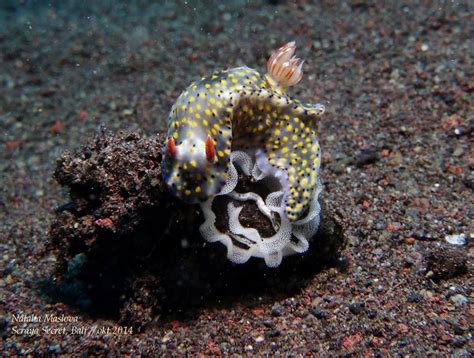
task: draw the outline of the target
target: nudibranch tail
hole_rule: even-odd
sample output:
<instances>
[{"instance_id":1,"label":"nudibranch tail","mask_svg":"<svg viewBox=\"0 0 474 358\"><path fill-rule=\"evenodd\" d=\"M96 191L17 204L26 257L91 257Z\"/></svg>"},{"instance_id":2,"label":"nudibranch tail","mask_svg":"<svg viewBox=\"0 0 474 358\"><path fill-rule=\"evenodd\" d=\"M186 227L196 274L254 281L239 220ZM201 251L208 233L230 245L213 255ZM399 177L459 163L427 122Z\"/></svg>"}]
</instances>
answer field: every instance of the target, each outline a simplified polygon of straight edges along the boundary
<instances>
[{"instance_id":1,"label":"nudibranch tail","mask_svg":"<svg viewBox=\"0 0 474 358\"><path fill-rule=\"evenodd\" d=\"M302 68L304 61L293 56L296 48L295 42L293 41L284 45L272 54L267 63L267 67L268 75L282 87L287 87L296 85L301 80L303 75Z\"/></svg>"}]
</instances>

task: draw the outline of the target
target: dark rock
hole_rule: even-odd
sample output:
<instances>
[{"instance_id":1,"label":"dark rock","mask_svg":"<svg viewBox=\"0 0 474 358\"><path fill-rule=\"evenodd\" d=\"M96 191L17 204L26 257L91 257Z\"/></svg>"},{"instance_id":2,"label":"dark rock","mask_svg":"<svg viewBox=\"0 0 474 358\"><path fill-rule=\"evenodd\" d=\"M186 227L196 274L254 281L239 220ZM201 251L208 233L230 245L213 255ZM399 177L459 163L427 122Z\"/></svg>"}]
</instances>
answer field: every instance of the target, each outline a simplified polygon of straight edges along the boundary
<instances>
[{"instance_id":1,"label":"dark rock","mask_svg":"<svg viewBox=\"0 0 474 358\"><path fill-rule=\"evenodd\" d=\"M347 258L343 257L338 257L336 260L335 264L337 268L338 268L340 272L346 272L349 265L349 261Z\"/></svg>"},{"instance_id":2,"label":"dark rock","mask_svg":"<svg viewBox=\"0 0 474 358\"><path fill-rule=\"evenodd\" d=\"M455 347L460 348L464 346L467 342L467 339L463 337L454 337L451 342L451 344Z\"/></svg>"},{"instance_id":3,"label":"dark rock","mask_svg":"<svg viewBox=\"0 0 474 358\"><path fill-rule=\"evenodd\" d=\"M265 332L265 336L266 338L270 338L279 337L281 335L281 331L277 330L270 330L272 331Z\"/></svg>"},{"instance_id":4,"label":"dark rock","mask_svg":"<svg viewBox=\"0 0 474 358\"><path fill-rule=\"evenodd\" d=\"M411 303L415 303L419 302L423 300L423 296L421 294L415 293L409 293L407 297L407 301Z\"/></svg>"},{"instance_id":5,"label":"dark rock","mask_svg":"<svg viewBox=\"0 0 474 358\"><path fill-rule=\"evenodd\" d=\"M271 311L272 316L276 317L281 316L283 315L284 311L283 307L279 304L274 304Z\"/></svg>"},{"instance_id":6,"label":"dark rock","mask_svg":"<svg viewBox=\"0 0 474 358\"><path fill-rule=\"evenodd\" d=\"M311 308L309 311L312 315L318 319L325 319L328 317L328 313L324 310L320 308L316 307L315 308Z\"/></svg>"},{"instance_id":7,"label":"dark rock","mask_svg":"<svg viewBox=\"0 0 474 358\"><path fill-rule=\"evenodd\" d=\"M364 309L364 308L363 304L358 303L354 303L349 306L349 311L352 313L357 315L361 313Z\"/></svg>"},{"instance_id":8,"label":"dark rock","mask_svg":"<svg viewBox=\"0 0 474 358\"><path fill-rule=\"evenodd\" d=\"M445 243L437 243L436 245L432 245L426 248L424 252L424 263L426 272L431 273L430 278L435 281L448 279L463 274L467 271L467 253L465 248L447 244Z\"/></svg>"},{"instance_id":9,"label":"dark rock","mask_svg":"<svg viewBox=\"0 0 474 358\"><path fill-rule=\"evenodd\" d=\"M265 327L270 328L275 328L275 323L271 320L266 320L262 322Z\"/></svg>"},{"instance_id":10,"label":"dark rock","mask_svg":"<svg viewBox=\"0 0 474 358\"><path fill-rule=\"evenodd\" d=\"M374 163L379 160L379 157L378 152L376 148L371 147L366 149L359 151L356 155L354 159L355 165L359 168L360 168L366 165Z\"/></svg>"},{"instance_id":11,"label":"dark rock","mask_svg":"<svg viewBox=\"0 0 474 358\"><path fill-rule=\"evenodd\" d=\"M375 319L377 316L377 311L375 310L367 310L367 317L370 319Z\"/></svg>"}]
</instances>

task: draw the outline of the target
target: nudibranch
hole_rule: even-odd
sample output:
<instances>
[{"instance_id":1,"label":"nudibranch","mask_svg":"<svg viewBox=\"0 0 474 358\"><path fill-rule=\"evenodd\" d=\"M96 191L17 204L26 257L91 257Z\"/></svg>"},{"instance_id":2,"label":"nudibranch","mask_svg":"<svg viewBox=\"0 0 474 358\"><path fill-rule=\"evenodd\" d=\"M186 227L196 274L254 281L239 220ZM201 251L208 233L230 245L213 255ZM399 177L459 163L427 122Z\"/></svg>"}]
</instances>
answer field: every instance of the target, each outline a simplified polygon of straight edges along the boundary
<instances>
[{"instance_id":1,"label":"nudibranch","mask_svg":"<svg viewBox=\"0 0 474 358\"><path fill-rule=\"evenodd\" d=\"M244 66L216 72L193 83L176 99L168 118L168 129L163 170L163 177L173 193L184 201L192 203L203 202L220 193L228 178L231 153L235 151L254 152L261 169L278 177L283 185L285 214L291 223L305 215L316 193L319 176L320 150L315 128L317 117L324 113L325 107L321 104L304 104L288 95L285 89L298 83L302 77L302 60L293 56L295 51L295 42L289 42L272 54L267 63L267 73L263 75L253 69Z\"/></svg>"}]
</instances>

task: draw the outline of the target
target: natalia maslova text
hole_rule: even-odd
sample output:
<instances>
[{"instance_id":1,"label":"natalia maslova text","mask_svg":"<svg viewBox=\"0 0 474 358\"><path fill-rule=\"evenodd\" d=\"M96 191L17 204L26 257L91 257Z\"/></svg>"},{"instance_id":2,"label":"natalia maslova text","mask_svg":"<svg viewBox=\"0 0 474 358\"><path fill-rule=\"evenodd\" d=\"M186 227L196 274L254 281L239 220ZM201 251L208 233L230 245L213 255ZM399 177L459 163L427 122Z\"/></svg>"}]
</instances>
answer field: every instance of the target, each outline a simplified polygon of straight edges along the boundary
<instances>
[{"instance_id":1,"label":"natalia maslova text","mask_svg":"<svg viewBox=\"0 0 474 358\"><path fill-rule=\"evenodd\" d=\"M133 328L129 326L96 325L84 324L80 323L80 316L48 314L40 315L26 314L11 315L11 329L14 334L19 335L33 336L46 335L85 335L89 336L98 335L129 335L133 334Z\"/></svg>"}]
</instances>

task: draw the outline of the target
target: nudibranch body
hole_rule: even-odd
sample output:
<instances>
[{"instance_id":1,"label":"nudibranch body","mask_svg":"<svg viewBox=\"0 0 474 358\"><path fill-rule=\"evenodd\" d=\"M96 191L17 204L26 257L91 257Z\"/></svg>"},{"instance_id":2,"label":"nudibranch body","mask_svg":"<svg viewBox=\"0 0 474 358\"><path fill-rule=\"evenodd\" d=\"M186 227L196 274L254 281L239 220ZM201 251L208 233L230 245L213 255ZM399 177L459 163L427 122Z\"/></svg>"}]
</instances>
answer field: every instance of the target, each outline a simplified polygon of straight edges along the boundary
<instances>
[{"instance_id":1,"label":"nudibranch body","mask_svg":"<svg viewBox=\"0 0 474 358\"><path fill-rule=\"evenodd\" d=\"M246 67L239 67L215 73L192 84L180 95L173 106L168 119L168 135L163 172L167 184L177 196L188 202L202 202L219 193L227 180L231 152L236 150L253 151L256 155L260 166L269 172L274 172L285 188L286 215L291 222L297 220L307 209L316 189L316 184L319 176L320 150L315 128L316 118L324 112L324 106L320 104L305 105L287 95L284 89L299 82L302 76L302 61L294 57L295 45L293 41L274 52L267 64L268 73L261 75L256 70Z\"/></svg>"}]
</instances>

